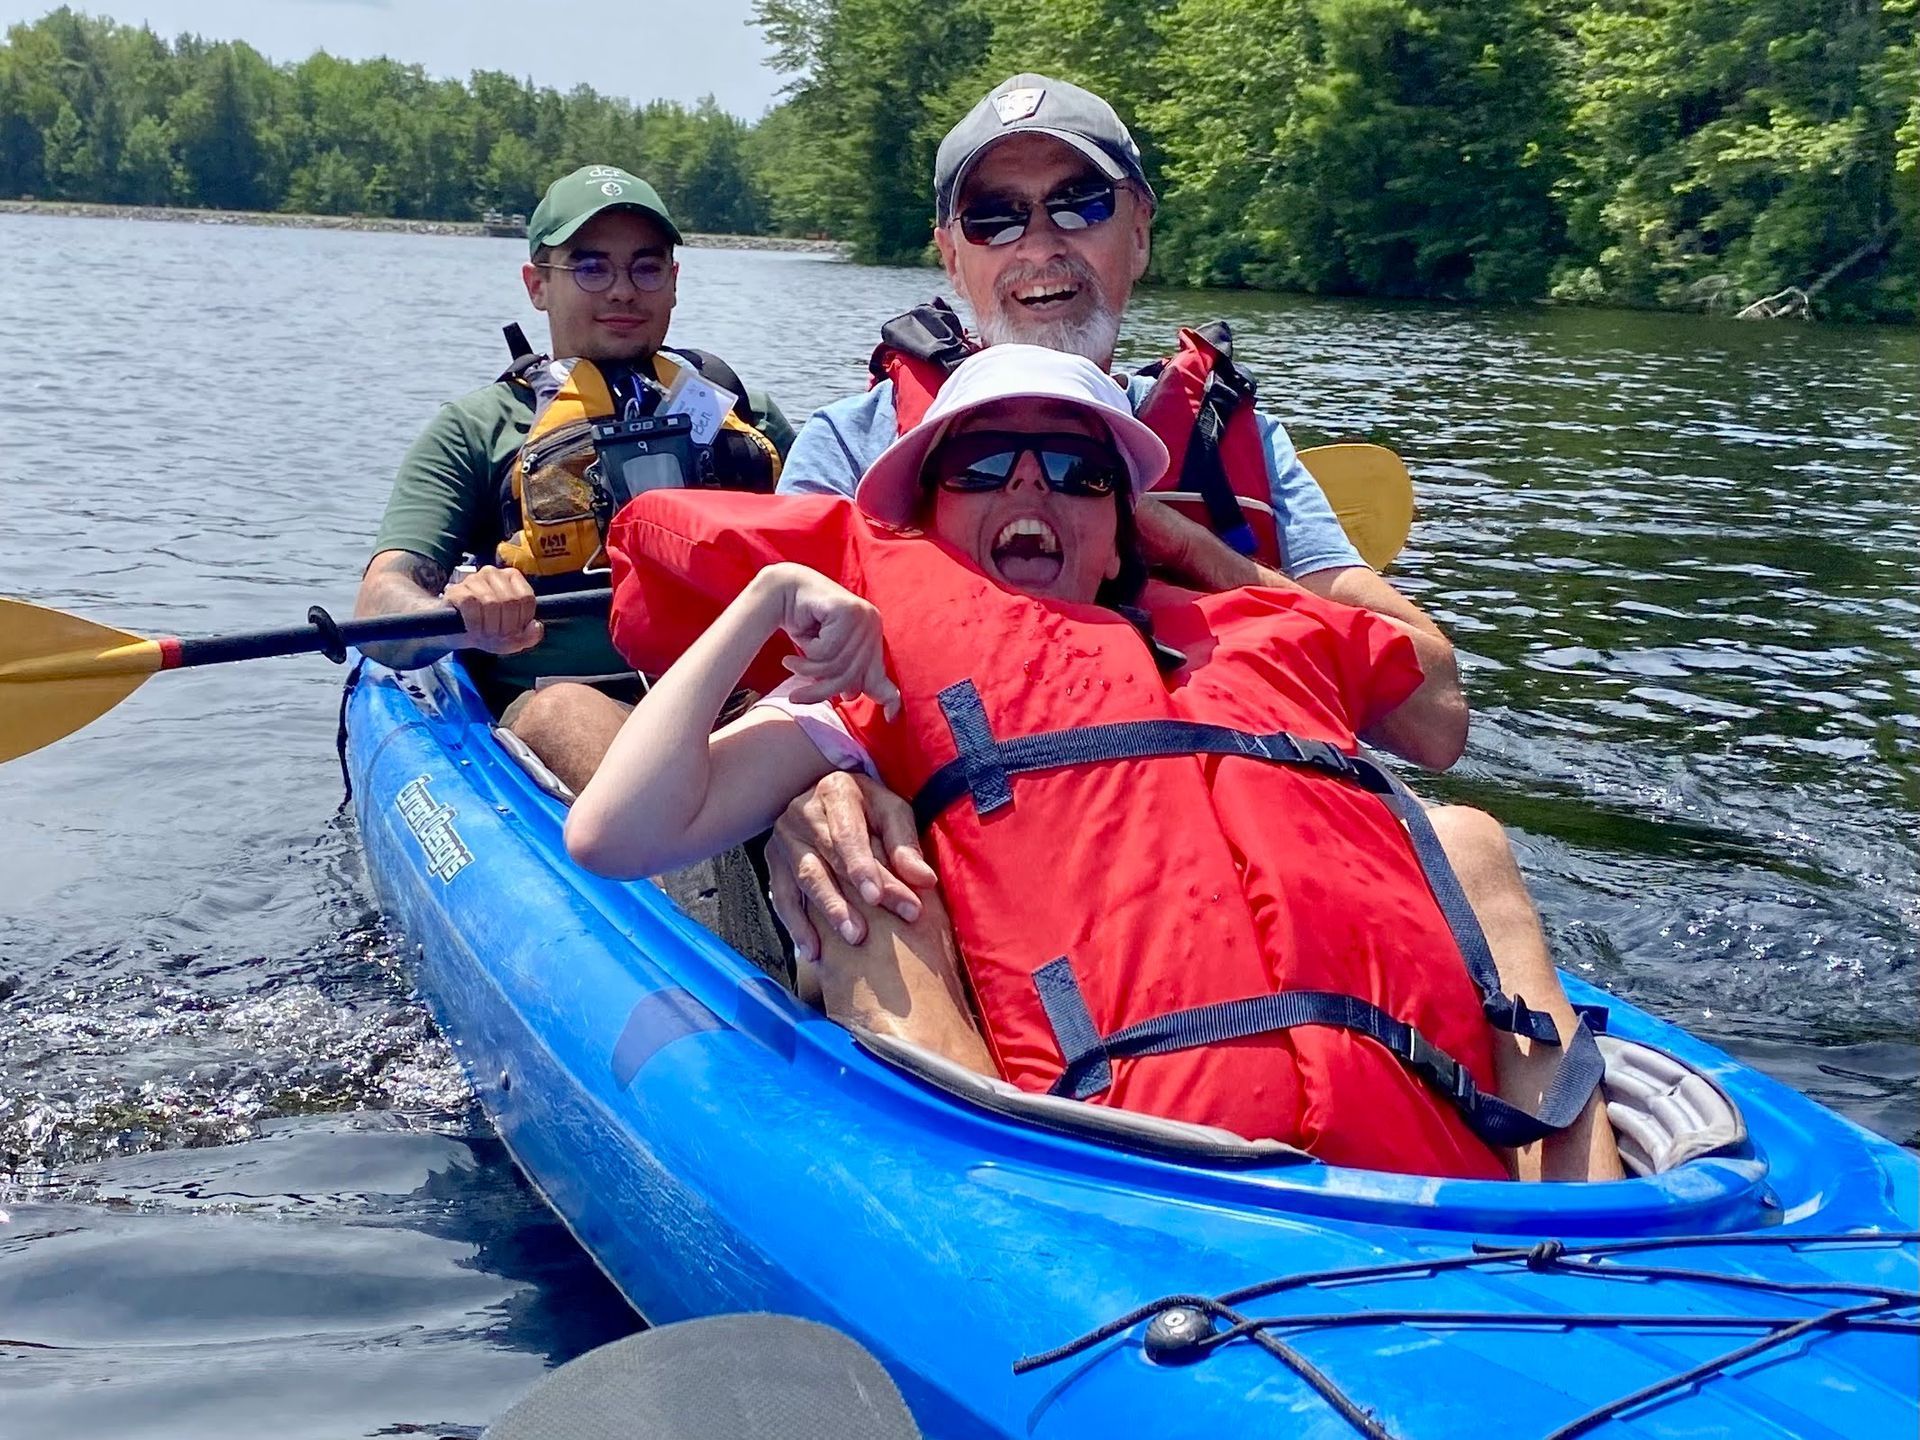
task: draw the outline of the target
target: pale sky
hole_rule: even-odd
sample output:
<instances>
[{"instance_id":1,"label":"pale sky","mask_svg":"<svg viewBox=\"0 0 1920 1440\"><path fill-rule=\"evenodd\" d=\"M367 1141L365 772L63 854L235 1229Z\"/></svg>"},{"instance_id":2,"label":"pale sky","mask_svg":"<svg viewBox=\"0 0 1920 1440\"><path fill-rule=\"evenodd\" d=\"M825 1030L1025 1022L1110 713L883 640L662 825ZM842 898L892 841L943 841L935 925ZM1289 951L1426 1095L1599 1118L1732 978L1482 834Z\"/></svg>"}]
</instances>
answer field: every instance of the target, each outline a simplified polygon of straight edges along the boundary
<instances>
[{"instance_id":1,"label":"pale sky","mask_svg":"<svg viewBox=\"0 0 1920 1440\"><path fill-rule=\"evenodd\" d=\"M640 103L659 97L691 104L710 92L723 108L752 121L773 103L784 78L763 65L767 52L757 28L747 23L752 0L616 0L598 5L541 3L537 0L72 0L75 10L129 24L145 23L167 39L191 30L211 40L244 40L275 63L302 59L319 48L351 60L386 55L406 63L420 63L431 76L465 79L474 69L500 70L564 92L578 84ZM57 7L57 0L0 0L0 29L39 18Z\"/></svg>"}]
</instances>

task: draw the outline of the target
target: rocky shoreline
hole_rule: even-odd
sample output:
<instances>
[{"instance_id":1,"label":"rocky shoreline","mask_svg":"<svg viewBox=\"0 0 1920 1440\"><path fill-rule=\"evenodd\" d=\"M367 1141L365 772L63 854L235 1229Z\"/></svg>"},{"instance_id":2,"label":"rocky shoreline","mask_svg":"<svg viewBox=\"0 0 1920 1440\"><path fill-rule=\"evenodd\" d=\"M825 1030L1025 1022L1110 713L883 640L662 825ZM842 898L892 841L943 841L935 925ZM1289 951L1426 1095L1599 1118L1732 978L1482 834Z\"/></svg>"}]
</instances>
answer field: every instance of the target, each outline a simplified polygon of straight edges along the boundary
<instances>
[{"instance_id":1,"label":"rocky shoreline","mask_svg":"<svg viewBox=\"0 0 1920 1440\"><path fill-rule=\"evenodd\" d=\"M49 201L0 199L0 214L23 214L62 217L157 221L200 224L260 226L278 228L344 230L481 237L485 233L481 223L452 221L212 210L175 207L152 207ZM686 233L683 243L690 248L781 251L844 257L850 248L842 242L784 237Z\"/></svg>"}]
</instances>

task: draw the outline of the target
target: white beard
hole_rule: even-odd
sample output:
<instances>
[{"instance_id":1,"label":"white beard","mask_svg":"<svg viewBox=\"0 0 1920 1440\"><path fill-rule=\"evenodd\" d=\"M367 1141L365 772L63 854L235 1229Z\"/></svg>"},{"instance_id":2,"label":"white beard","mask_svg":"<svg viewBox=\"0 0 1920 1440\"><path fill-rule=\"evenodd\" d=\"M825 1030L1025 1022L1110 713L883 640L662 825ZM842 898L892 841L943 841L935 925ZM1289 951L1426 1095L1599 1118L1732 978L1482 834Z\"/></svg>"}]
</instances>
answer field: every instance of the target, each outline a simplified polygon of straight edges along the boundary
<instances>
[{"instance_id":1,"label":"white beard","mask_svg":"<svg viewBox=\"0 0 1920 1440\"><path fill-rule=\"evenodd\" d=\"M975 311L981 338L985 345L1022 343L1082 356L1101 366L1110 365L1120 330L1120 316L1099 300L1093 312L1079 319L1039 319L1023 314L1017 301L1009 301L1006 307Z\"/></svg>"}]
</instances>

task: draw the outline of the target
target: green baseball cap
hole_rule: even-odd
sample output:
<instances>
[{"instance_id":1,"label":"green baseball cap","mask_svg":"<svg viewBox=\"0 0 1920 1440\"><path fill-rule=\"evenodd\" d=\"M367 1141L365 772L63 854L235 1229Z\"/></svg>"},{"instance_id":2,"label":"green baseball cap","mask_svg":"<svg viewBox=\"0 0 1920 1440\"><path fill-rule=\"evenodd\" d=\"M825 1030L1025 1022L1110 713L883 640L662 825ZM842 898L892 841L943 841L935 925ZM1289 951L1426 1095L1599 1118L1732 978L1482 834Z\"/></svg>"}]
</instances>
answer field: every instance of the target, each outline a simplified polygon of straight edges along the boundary
<instances>
[{"instance_id":1,"label":"green baseball cap","mask_svg":"<svg viewBox=\"0 0 1920 1440\"><path fill-rule=\"evenodd\" d=\"M527 225L530 252L564 243L585 223L606 209L632 208L648 215L664 227L672 244L681 244L682 238L654 187L621 168L608 165L589 165L578 169L552 183Z\"/></svg>"}]
</instances>

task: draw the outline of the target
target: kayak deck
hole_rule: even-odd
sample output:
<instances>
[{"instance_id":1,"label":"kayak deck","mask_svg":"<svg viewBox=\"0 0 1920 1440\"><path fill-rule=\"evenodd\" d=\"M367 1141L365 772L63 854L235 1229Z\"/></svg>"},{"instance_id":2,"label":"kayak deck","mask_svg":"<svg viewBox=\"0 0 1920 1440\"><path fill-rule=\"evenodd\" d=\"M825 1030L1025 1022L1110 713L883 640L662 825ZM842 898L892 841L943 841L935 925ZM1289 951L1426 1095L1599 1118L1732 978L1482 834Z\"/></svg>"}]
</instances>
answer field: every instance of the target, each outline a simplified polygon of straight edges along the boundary
<instances>
[{"instance_id":1,"label":"kayak deck","mask_svg":"<svg viewBox=\"0 0 1920 1440\"><path fill-rule=\"evenodd\" d=\"M1279 1276L1385 1265L1414 1266L1395 1278L1283 1286L1246 1313L1324 1317L1288 1328L1286 1342L1390 1435L1482 1435L1493 1394L1512 1436L1546 1435L1609 1402L1860 1297L1834 1288L1799 1295L1688 1276L1658 1279L1455 1261L1474 1244L1720 1235L1724 1242L1637 1255L1634 1262L1743 1280L1913 1290L1920 1268L1912 1242L1779 1244L1782 1237L1917 1229L1915 1159L1677 1030L1569 979L1573 999L1609 1003L1614 1033L1676 1055L1736 1099L1749 1131L1744 1145L1658 1174L1605 1185L1531 1185L1390 1175L1292 1161L1221 1164L1121 1148L994 1113L877 1057L679 912L656 886L589 877L564 857L559 804L539 791L493 742L488 715L456 666L399 677L370 665L349 706L349 760L368 863L388 917L416 946L419 980L514 1157L638 1310L654 1322L746 1309L797 1314L843 1328L880 1356L930 1435L1086 1435L1099 1425L1187 1434L1258 1423L1304 1435L1363 1434L1325 1393L1250 1337L1215 1346L1193 1365L1149 1362L1138 1318L1056 1363L1015 1374L1014 1366L1166 1296L1220 1297ZM1847 1436L1915 1428L1920 1340L1907 1328L1847 1328L1835 1319L1607 1422L1617 1434ZM1358 1324L1353 1317L1417 1309L1454 1318ZM1603 1326L1592 1315L1646 1318Z\"/></svg>"}]
</instances>

